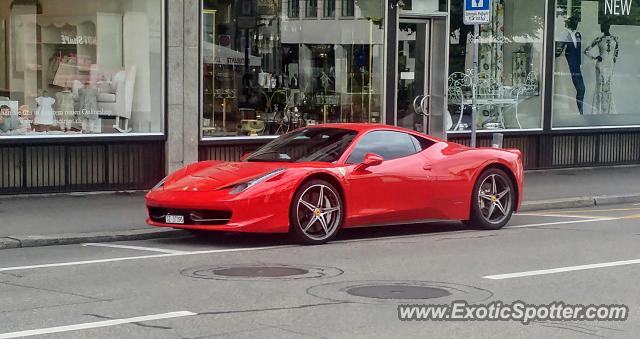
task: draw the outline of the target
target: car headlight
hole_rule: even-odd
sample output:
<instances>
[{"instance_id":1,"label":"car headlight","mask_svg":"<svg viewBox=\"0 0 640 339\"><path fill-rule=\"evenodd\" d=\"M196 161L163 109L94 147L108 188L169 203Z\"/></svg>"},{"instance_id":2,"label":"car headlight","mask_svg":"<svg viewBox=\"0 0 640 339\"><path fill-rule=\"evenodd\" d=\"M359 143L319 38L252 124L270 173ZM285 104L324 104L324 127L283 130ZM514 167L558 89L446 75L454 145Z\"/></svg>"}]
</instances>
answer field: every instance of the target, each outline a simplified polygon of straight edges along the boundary
<instances>
[{"instance_id":1,"label":"car headlight","mask_svg":"<svg viewBox=\"0 0 640 339\"><path fill-rule=\"evenodd\" d=\"M164 178L153 187L152 190L155 190L160 188L163 187L168 177L168 176Z\"/></svg>"},{"instance_id":2,"label":"car headlight","mask_svg":"<svg viewBox=\"0 0 640 339\"><path fill-rule=\"evenodd\" d=\"M243 192L252 187L260 183L270 179L286 171L286 169L277 169L258 177L251 179L251 180L234 185L232 191L231 189L230 194L237 194Z\"/></svg>"}]
</instances>

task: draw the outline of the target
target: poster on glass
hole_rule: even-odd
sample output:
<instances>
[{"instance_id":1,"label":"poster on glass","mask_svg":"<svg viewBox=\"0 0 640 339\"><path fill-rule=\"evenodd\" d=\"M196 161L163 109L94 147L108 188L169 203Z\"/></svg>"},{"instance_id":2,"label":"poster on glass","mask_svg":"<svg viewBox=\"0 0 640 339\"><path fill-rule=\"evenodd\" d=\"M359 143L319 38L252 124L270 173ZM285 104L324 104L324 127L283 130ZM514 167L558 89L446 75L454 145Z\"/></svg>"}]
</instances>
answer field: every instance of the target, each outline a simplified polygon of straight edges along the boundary
<instances>
[{"instance_id":1,"label":"poster on glass","mask_svg":"<svg viewBox=\"0 0 640 339\"><path fill-rule=\"evenodd\" d=\"M555 53L553 110L553 126L557 128L562 127L586 127L640 125L640 111L637 104L637 93L640 93L640 65L637 61L637 57L640 53L640 46L636 42L640 32L640 7L635 1L626 0L584 1L578 0L559 0L556 10Z\"/></svg>"}]
</instances>

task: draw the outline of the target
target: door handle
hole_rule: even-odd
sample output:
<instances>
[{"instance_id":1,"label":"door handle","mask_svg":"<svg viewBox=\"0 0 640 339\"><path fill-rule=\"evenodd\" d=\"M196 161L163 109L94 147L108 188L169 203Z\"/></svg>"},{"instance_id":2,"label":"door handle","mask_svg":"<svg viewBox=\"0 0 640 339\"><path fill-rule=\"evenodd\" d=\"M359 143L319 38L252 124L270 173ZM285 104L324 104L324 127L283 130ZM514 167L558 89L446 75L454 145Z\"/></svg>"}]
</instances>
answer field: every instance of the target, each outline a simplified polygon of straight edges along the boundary
<instances>
[{"instance_id":1,"label":"door handle","mask_svg":"<svg viewBox=\"0 0 640 339\"><path fill-rule=\"evenodd\" d=\"M414 113L421 114L422 112L423 107L422 104L424 100L424 96L416 96L413 102ZM417 102L420 100L420 103Z\"/></svg>"},{"instance_id":2,"label":"door handle","mask_svg":"<svg viewBox=\"0 0 640 339\"><path fill-rule=\"evenodd\" d=\"M423 168L423 169L427 171L431 171L432 169L432 165L430 164L426 164L428 165L424 165Z\"/></svg>"},{"instance_id":3,"label":"door handle","mask_svg":"<svg viewBox=\"0 0 640 339\"><path fill-rule=\"evenodd\" d=\"M421 101L420 104L421 110L421 114L428 117L430 114L428 107L429 101L428 101L430 96L429 95L425 95Z\"/></svg>"}]
</instances>

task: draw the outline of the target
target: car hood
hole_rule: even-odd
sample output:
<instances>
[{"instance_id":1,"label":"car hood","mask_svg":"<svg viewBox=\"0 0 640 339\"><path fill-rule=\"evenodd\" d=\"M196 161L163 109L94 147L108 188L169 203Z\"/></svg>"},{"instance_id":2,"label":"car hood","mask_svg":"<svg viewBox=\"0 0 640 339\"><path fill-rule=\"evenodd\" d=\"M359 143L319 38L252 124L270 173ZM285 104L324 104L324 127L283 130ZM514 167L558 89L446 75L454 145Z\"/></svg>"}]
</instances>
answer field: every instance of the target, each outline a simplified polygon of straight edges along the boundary
<instances>
[{"instance_id":1,"label":"car hood","mask_svg":"<svg viewBox=\"0 0 640 339\"><path fill-rule=\"evenodd\" d=\"M240 162L217 162L203 162L191 165L186 168L182 176L170 181L165 184L165 190L178 191L209 191L247 181L272 171L278 168L283 168L282 164L276 163Z\"/></svg>"}]
</instances>

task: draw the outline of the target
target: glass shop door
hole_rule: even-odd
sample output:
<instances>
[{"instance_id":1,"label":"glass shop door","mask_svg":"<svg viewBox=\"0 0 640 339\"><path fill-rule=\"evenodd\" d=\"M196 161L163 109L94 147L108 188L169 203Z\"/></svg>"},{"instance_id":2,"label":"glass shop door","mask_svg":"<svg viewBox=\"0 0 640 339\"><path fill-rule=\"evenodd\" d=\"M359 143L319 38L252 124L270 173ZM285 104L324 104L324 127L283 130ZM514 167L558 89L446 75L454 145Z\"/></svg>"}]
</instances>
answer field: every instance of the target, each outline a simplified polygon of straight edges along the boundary
<instances>
[{"instance_id":1,"label":"glass shop door","mask_svg":"<svg viewBox=\"0 0 640 339\"><path fill-rule=\"evenodd\" d=\"M443 119L446 100L446 84L447 65L446 61L447 49L447 36L446 17L401 17L398 24L397 39L397 62L396 77L397 81L396 102L396 124L401 127L408 128L444 139L446 138Z\"/></svg>"}]
</instances>

